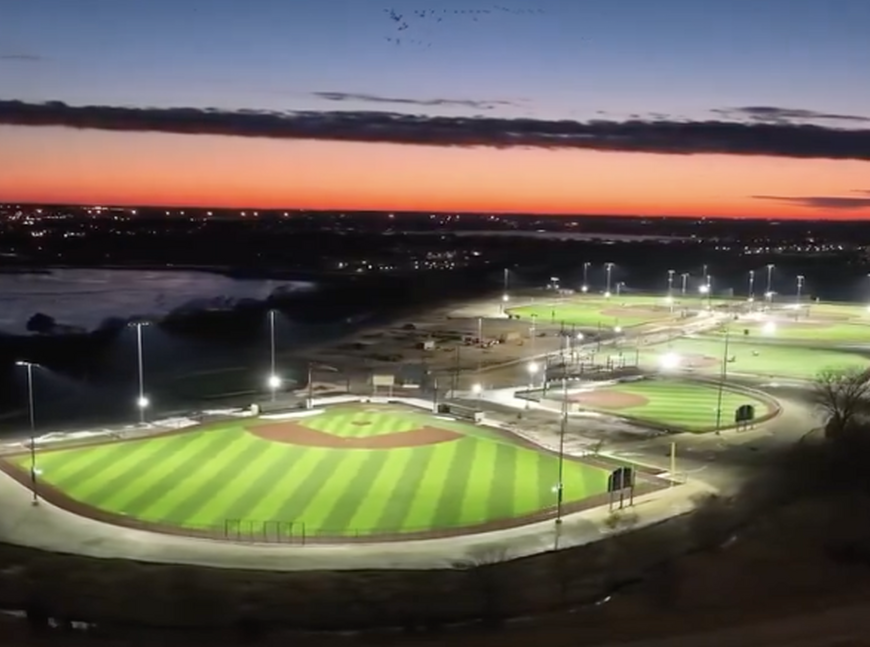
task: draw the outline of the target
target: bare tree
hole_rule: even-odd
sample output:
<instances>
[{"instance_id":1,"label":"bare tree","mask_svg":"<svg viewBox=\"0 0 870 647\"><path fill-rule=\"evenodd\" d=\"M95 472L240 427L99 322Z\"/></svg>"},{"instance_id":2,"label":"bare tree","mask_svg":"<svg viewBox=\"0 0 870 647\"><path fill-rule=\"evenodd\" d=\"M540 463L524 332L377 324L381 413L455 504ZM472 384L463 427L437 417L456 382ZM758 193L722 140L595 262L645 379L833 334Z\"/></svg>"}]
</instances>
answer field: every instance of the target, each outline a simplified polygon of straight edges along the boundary
<instances>
[{"instance_id":1,"label":"bare tree","mask_svg":"<svg viewBox=\"0 0 870 647\"><path fill-rule=\"evenodd\" d=\"M842 439L849 432L858 415L870 400L870 375L868 371L856 368L845 368L843 369L824 369L817 374L814 381L813 395L815 402L829 417L825 430L826 437L832 440Z\"/></svg>"}]
</instances>

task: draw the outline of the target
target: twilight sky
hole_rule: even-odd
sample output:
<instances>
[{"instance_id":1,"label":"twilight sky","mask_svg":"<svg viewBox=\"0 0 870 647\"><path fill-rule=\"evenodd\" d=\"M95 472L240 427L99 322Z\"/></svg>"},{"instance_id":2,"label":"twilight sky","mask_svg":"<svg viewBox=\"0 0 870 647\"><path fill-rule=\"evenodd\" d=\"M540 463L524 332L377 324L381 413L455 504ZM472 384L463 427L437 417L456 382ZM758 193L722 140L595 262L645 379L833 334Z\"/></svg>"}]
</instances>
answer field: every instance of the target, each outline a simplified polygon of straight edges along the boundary
<instances>
[{"instance_id":1,"label":"twilight sky","mask_svg":"<svg viewBox=\"0 0 870 647\"><path fill-rule=\"evenodd\" d=\"M870 217L870 41L870 0L469 0L331 0L7 0L0 29L0 201L277 207L856 218Z\"/></svg>"}]
</instances>

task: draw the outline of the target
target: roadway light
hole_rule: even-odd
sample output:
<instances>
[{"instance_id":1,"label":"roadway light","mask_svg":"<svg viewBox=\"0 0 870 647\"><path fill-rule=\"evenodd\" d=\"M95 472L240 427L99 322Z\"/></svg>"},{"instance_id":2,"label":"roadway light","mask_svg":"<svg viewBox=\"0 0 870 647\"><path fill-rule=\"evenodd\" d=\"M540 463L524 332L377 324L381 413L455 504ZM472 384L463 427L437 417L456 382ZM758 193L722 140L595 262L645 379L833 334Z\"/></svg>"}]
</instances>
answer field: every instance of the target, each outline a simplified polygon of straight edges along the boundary
<instances>
[{"instance_id":1,"label":"roadway light","mask_svg":"<svg viewBox=\"0 0 870 647\"><path fill-rule=\"evenodd\" d=\"M611 297L611 293L609 290L604 292L604 296L605 298L609 298Z\"/></svg>"},{"instance_id":2,"label":"roadway light","mask_svg":"<svg viewBox=\"0 0 870 647\"><path fill-rule=\"evenodd\" d=\"M708 284L704 284L699 287L699 292L702 294L708 294L710 291L710 287Z\"/></svg>"},{"instance_id":3,"label":"roadway light","mask_svg":"<svg viewBox=\"0 0 870 647\"><path fill-rule=\"evenodd\" d=\"M136 404L140 411L143 411L150 406L150 401L146 396L141 396L136 399Z\"/></svg>"},{"instance_id":4,"label":"roadway light","mask_svg":"<svg viewBox=\"0 0 870 647\"><path fill-rule=\"evenodd\" d=\"M509 300L509 295L505 294L502 297L502 301L504 302L508 302Z\"/></svg>"},{"instance_id":5,"label":"roadway light","mask_svg":"<svg viewBox=\"0 0 870 647\"><path fill-rule=\"evenodd\" d=\"M39 501L37 490L37 476L39 472L36 467L35 432L35 404L33 382L33 368L39 365L26 361L16 361L16 366L24 367L26 371L27 381L28 403L28 407L30 427L30 440L29 444L30 462L30 469L32 496L32 504L37 505Z\"/></svg>"},{"instance_id":6,"label":"roadway light","mask_svg":"<svg viewBox=\"0 0 870 647\"><path fill-rule=\"evenodd\" d=\"M474 383L471 387L471 392L479 397L482 392L482 385L479 383Z\"/></svg>"},{"instance_id":7,"label":"roadway light","mask_svg":"<svg viewBox=\"0 0 870 647\"><path fill-rule=\"evenodd\" d=\"M538 362L532 361L528 363L527 368L528 373L533 376L538 372L539 368L539 367L537 363Z\"/></svg>"},{"instance_id":8,"label":"roadway light","mask_svg":"<svg viewBox=\"0 0 870 647\"><path fill-rule=\"evenodd\" d=\"M268 378L267 382L268 386L273 392L273 400L274 398L274 391L281 387L282 381L280 377L272 373Z\"/></svg>"},{"instance_id":9,"label":"roadway light","mask_svg":"<svg viewBox=\"0 0 870 647\"><path fill-rule=\"evenodd\" d=\"M588 286L584 284L584 285L581 286L581 292L585 294L586 293L588 292Z\"/></svg>"},{"instance_id":10,"label":"roadway light","mask_svg":"<svg viewBox=\"0 0 870 647\"><path fill-rule=\"evenodd\" d=\"M762 328L762 332L767 335L775 334L776 330L776 323L773 321L768 321L764 323Z\"/></svg>"},{"instance_id":11,"label":"roadway light","mask_svg":"<svg viewBox=\"0 0 870 647\"><path fill-rule=\"evenodd\" d=\"M578 341L582 341L584 338L584 336L582 332L578 332L577 334L576 332L576 338ZM868 309L870 309L870 306L868 306Z\"/></svg>"}]
</instances>

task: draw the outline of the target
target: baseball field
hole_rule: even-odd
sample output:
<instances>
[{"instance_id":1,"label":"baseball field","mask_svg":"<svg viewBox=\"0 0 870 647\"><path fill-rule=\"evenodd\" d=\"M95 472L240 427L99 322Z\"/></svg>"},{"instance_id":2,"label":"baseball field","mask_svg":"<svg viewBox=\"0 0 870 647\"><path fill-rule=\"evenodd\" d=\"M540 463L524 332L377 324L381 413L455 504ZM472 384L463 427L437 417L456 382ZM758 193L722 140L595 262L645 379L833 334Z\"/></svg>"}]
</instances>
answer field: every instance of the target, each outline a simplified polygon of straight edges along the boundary
<instances>
[{"instance_id":1,"label":"baseball field","mask_svg":"<svg viewBox=\"0 0 870 647\"><path fill-rule=\"evenodd\" d=\"M837 320L833 318L818 317L806 318L802 316L798 318L782 313L760 321L741 321L731 325L731 334L759 343L773 343L779 341L798 341L806 343L833 344L859 343L870 341L870 322ZM719 335L724 334L724 330L720 330L715 333Z\"/></svg>"},{"instance_id":2,"label":"baseball field","mask_svg":"<svg viewBox=\"0 0 870 647\"><path fill-rule=\"evenodd\" d=\"M663 297L647 296L613 296L607 299L600 295L571 297L566 299L546 300L527 304L508 309L507 313L523 319L535 318L542 325L563 324L584 327L601 327L632 326L657 321L661 321L679 314L681 307L696 307L698 303L698 299L689 299L681 306L679 299L675 299L672 308Z\"/></svg>"},{"instance_id":3,"label":"baseball field","mask_svg":"<svg viewBox=\"0 0 870 647\"><path fill-rule=\"evenodd\" d=\"M829 368L870 368L870 359L862 355L839 350L821 349L798 345L776 344L756 342L746 342L733 334L729 342L727 371L737 374L741 373L802 379L811 379L821 370ZM675 339L671 342L640 348L640 367L646 370L658 370L663 368L663 358L674 355L679 357L679 365L671 368L678 370L691 370L704 373L721 373L722 361L725 356L724 338L699 337Z\"/></svg>"},{"instance_id":4,"label":"baseball field","mask_svg":"<svg viewBox=\"0 0 870 647\"><path fill-rule=\"evenodd\" d=\"M423 534L510 525L516 520L532 518L554 507L559 459L498 430L429 415L426 411L395 405L336 405L309 416L283 420L242 419L134 440L37 452L38 478L46 496L60 495L62 504L82 514L122 523L134 521L170 528L219 533L230 523L275 523L307 536L344 537ZM566 459L563 478L564 502L575 507L606 490L608 468ZM27 454L3 459L24 483L30 466Z\"/></svg>"},{"instance_id":5,"label":"baseball field","mask_svg":"<svg viewBox=\"0 0 870 647\"><path fill-rule=\"evenodd\" d=\"M588 409L616 414L668 427L675 431L705 432L717 427L717 410L719 406L719 385L673 379L657 379L628 382L579 392L569 396L572 401ZM742 405L753 405L757 419L772 412L771 403L765 400L732 390L726 386L722 391L721 412L718 422L722 428L733 426L735 410Z\"/></svg>"}]
</instances>

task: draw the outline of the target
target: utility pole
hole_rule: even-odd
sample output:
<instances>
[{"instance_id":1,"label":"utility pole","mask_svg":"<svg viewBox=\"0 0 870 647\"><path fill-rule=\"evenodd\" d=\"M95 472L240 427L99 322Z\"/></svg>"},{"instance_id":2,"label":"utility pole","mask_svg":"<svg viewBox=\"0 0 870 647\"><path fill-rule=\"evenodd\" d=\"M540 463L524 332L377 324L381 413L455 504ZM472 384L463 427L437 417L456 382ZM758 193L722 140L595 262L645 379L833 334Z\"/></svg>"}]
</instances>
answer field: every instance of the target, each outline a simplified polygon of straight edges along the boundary
<instances>
[{"instance_id":1,"label":"utility pole","mask_svg":"<svg viewBox=\"0 0 870 647\"><path fill-rule=\"evenodd\" d=\"M730 332L730 324L725 330L724 348L722 366L718 388L717 398L716 425L715 431L716 435L720 435L721 431L721 419L723 395L725 382L727 378L727 369L729 348Z\"/></svg>"}]
</instances>

